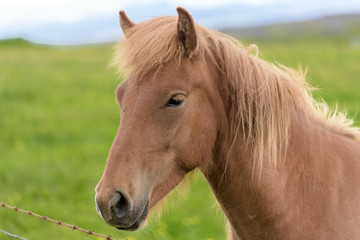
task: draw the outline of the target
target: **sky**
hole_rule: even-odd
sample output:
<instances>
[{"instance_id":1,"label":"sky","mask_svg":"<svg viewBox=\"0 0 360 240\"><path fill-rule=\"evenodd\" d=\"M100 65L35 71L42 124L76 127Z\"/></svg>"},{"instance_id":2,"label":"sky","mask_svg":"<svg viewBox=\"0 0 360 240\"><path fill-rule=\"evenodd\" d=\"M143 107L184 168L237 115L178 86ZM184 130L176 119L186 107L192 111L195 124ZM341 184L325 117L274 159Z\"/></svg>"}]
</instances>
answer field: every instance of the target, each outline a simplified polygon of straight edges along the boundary
<instances>
[{"instance_id":1,"label":"sky","mask_svg":"<svg viewBox=\"0 0 360 240\"><path fill-rule=\"evenodd\" d=\"M239 3L245 3L251 5L262 5L270 3L290 1L292 0L208 0L170 0L166 1L156 0L106 0L102 1L96 0L63 0L59 1L47 0L13 0L9 1L0 1L0 27L17 26L15 27L32 26L46 22L69 23L77 21L89 16L111 14L127 7L147 5L150 3L153 5L167 3L176 6L185 6L200 9L206 8L209 9Z\"/></svg>"},{"instance_id":2,"label":"sky","mask_svg":"<svg viewBox=\"0 0 360 240\"><path fill-rule=\"evenodd\" d=\"M181 0L101 0L22 0L14 0L8 1L0 0L0 39L20 37L36 42L51 44L75 44L110 41L121 36L118 26L118 11L123 8L133 21L141 21L153 16L176 15L175 6L182 6L190 10L196 22L211 28L242 27L275 23L279 22L304 20L329 15L356 12L360 13L360 0Z\"/></svg>"}]
</instances>

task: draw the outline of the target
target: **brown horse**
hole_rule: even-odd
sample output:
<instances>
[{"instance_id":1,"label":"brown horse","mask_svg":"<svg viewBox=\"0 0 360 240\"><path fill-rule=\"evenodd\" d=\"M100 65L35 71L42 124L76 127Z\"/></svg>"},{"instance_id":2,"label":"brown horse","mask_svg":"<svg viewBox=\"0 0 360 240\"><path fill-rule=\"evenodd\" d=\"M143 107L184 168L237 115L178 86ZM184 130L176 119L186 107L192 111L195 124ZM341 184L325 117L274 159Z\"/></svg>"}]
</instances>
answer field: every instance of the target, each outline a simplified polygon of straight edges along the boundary
<instances>
[{"instance_id":1,"label":"brown horse","mask_svg":"<svg viewBox=\"0 0 360 240\"><path fill-rule=\"evenodd\" d=\"M246 48L230 37L204 28L194 23L190 14L184 8L177 8L178 17L162 17L136 24L120 11L120 23L126 39L118 48L115 61L120 70L130 70L128 79L120 84L116 92L116 98L121 108L121 124L110 151L104 173L96 189L96 202L98 212L107 223L119 229L135 230L143 226L149 210L181 182L185 175L196 168L200 169L210 185L230 224L232 239L348 239L360 239L360 138L360 133L344 115L339 113L329 113L325 104L314 101L305 82L305 74L280 66L276 66L260 59L254 46Z\"/></svg>"}]
</instances>

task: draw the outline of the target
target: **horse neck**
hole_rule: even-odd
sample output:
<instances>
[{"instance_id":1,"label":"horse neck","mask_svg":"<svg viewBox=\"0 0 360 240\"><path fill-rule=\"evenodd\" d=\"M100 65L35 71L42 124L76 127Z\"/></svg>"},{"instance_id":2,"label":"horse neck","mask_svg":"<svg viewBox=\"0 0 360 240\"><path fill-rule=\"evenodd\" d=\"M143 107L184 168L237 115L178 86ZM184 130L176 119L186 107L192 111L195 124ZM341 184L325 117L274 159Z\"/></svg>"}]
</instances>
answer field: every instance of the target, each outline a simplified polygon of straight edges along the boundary
<instances>
[{"instance_id":1,"label":"horse neck","mask_svg":"<svg viewBox=\"0 0 360 240\"><path fill-rule=\"evenodd\" d=\"M316 237L317 225L312 223L317 222L331 226L344 224L348 221L341 217L339 212L333 215L328 214L338 207L328 200L336 198L339 202L357 202L360 198L360 188L349 188L345 185L346 181L360 184L360 142L348 137L333 132L304 112L297 107L281 110L288 111L290 124L287 150L285 156L280 158L276 167L268 159L264 159L261 175L256 175L254 171L254 154L247 143L241 130L237 135L236 142L232 143L231 123L229 113L232 106L227 75L219 71L217 66L208 66L214 78L211 84L211 89L218 89L212 92L211 96L215 98L218 121L218 138L214 147L211 162L199 167L203 173L212 189L230 224L234 240L241 239L350 239L334 235L327 238ZM354 213L354 208L359 209L356 213L360 217L360 209L356 206L349 204L349 208L342 208L341 213L343 217ZM331 229L323 229L325 235L331 233ZM347 189L346 193L338 194L341 189Z\"/></svg>"},{"instance_id":2,"label":"horse neck","mask_svg":"<svg viewBox=\"0 0 360 240\"><path fill-rule=\"evenodd\" d=\"M233 233L232 240L237 240L236 236L241 237L238 239L255 239L253 233L258 232L262 232L264 223L255 221L259 219L269 219L267 212L272 208L275 203L277 196L281 196L281 190L278 186L284 181L279 178L279 173L275 174L276 171L271 171L272 166L265 164L263 173L259 182L253 176L253 166L251 153L240 138L235 144L236 146L228 156L227 154L228 146L221 146L215 154L213 160L212 165L205 168L200 168L212 189L230 224Z\"/></svg>"},{"instance_id":3,"label":"horse neck","mask_svg":"<svg viewBox=\"0 0 360 240\"><path fill-rule=\"evenodd\" d=\"M305 221L299 222L299 216L314 216L327 216L320 211L326 211L328 199L332 197L335 191L333 187L337 185L336 179L343 178L339 173L339 169L344 169L343 163L335 158L344 158L345 153L340 150L334 151L333 159L329 159L328 154L329 149L333 149L345 144L359 150L360 144L354 140L331 132L310 120L300 111L295 111L291 116L290 139L285 162L277 167L266 161L260 176L253 176L253 164L251 151L247 148L243 139L239 137L235 144L236 146L229 155L227 154L230 148L226 141L217 145L213 158L212 165L205 168L200 168L210 185L231 226L235 240L237 235L241 239L289 239L288 237L293 235L296 230L299 235L306 234L301 229L314 227L313 225L305 226L301 225ZM356 151L358 155L349 160L346 156L347 160L355 162L360 155L360 151ZM314 218L307 221L323 221L327 220ZM360 171L359 162L353 165ZM327 190L319 191L319 186ZM307 239L308 235L302 235L303 239ZM358 176L351 176L355 179L360 180Z\"/></svg>"}]
</instances>

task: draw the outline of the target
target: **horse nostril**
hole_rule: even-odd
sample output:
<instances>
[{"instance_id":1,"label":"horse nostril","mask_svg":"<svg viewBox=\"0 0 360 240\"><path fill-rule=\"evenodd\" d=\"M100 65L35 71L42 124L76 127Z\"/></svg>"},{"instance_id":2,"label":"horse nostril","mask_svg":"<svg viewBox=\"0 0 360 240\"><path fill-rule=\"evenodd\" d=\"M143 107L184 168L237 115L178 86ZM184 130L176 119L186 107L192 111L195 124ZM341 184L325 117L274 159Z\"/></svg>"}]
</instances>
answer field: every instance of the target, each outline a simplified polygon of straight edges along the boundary
<instances>
[{"instance_id":1,"label":"horse nostril","mask_svg":"<svg viewBox=\"0 0 360 240\"><path fill-rule=\"evenodd\" d=\"M115 202L112 208L115 214L118 218L122 218L124 217L130 212L131 208L131 203L127 196L118 191L116 192L118 200Z\"/></svg>"}]
</instances>

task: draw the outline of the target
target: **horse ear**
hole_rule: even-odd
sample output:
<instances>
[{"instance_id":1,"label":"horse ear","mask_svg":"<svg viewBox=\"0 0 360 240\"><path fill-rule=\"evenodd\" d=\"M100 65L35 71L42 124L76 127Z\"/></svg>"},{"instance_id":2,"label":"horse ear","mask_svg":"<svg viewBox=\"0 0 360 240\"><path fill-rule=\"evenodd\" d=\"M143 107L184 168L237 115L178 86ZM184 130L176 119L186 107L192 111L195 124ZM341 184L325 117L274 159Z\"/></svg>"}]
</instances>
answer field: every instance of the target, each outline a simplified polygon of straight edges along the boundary
<instances>
[{"instance_id":1,"label":"horse ear","mask_svg":"<svg viewBox=\"0 0 360 240\"><path fill-rule=\"evenodd\" d=\"M127 37L127 33L130 28L136 25L136 24L129 19L124 10L120 10L119 15L119 19L121 28L125 37Z\"/></svg>"},{"instance_id":2,"label":"horse ear","mask_svg":"<svg viewBox=\"0 0 360 240\"><path fill-rule=\"evenodd\" d=\"M178 33L179 38L183 44L185 49L185 54L189 57L191 57L194 53L196 49L197 45L197 37L195 29L195 25L192 17L189 13L188 11L181 7L177 7L178 17L177 25Z\"/></svg>"}]
</instances>

